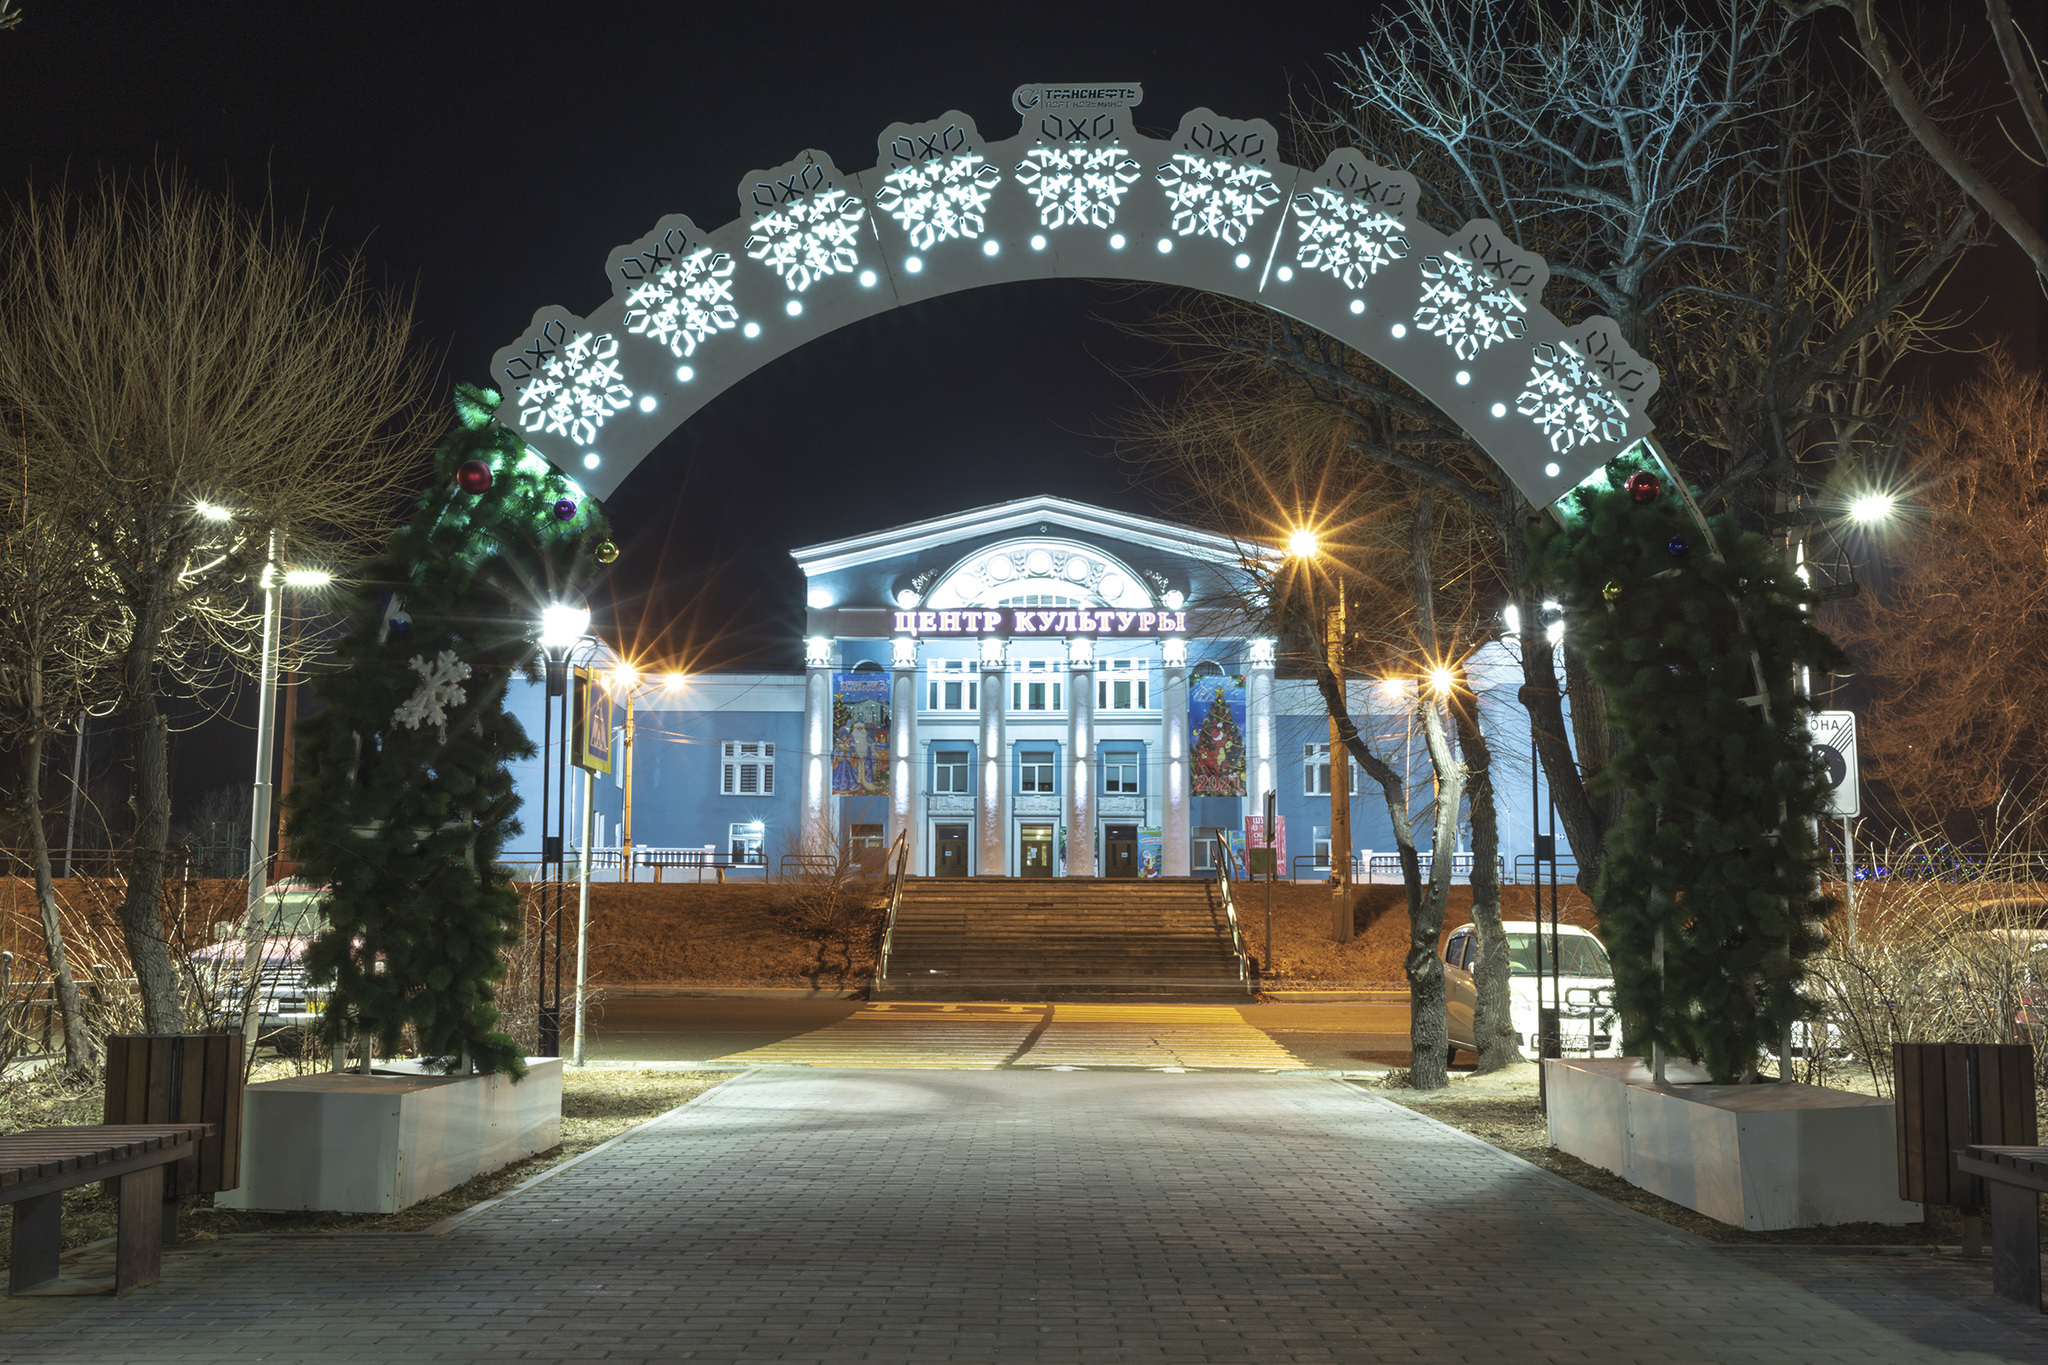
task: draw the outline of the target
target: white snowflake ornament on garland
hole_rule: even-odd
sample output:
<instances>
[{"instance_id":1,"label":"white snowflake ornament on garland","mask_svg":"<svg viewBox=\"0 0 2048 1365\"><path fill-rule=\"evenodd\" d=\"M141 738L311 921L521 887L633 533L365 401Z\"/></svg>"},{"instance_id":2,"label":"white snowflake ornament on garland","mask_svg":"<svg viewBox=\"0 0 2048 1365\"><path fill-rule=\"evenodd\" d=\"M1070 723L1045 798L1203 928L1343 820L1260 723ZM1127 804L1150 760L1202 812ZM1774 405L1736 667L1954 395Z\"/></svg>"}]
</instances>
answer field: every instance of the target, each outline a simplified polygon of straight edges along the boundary
<instances>
[{"instance_id":1,"label":"white snowflake ornament on garland","mask_svg":"<svg viewBox=\"0 0 2048 1365\"><path fill-rule=\"evenodd\" d=\"M392 723L414 730L427 723L435 724L443 743L446 739L446 726L449 709L462 705L467 699L462 683L470 679L472 670L451 650L442 650L431 663L418 655L408 660L408 667L420 676L421 682L412 695L393 712Z\"/></svg>"}]
</instances>

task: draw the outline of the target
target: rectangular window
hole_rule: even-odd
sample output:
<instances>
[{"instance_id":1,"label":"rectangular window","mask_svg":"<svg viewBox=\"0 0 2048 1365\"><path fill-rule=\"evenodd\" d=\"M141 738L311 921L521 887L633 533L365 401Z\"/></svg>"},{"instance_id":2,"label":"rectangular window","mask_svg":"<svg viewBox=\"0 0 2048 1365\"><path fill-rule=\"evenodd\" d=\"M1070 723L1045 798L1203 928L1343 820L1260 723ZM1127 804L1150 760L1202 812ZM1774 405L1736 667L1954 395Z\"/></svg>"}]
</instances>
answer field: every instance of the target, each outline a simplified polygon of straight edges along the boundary
<instances>
[{"instance_id":1,"label":"rectangular window","mask_svg":"<svg viewBox=\"0 0 2048 1365\"><path fill-rule=\"evenodd\" d=\"M765 827L761 821L730 824L730 858L734 864L765 864Z\"/></svg>"},{"instance_id":2,"label":"rectangular window","mask_svg":"<svg viewBox=\"0 0 2048 1365\"><path fill-rule=\"evenodd\" d=\"M1139 758L1137 753L1132 751L1105 751L1101 762L1103 777L1103 792L1107 795L1139 795Z\"/></svg>"},{"instance_id":3,"label":"rectangular window","mask_svg":"<svg viewBox=\"0 0 2048 1365\"><path fill-rule=\"evenodd\" d=\"M1050 751L1034 751L1019 751L1019 791L1026 794L1052 794L1054 790L1054 754Z\"/></svg>"},{"instance_id":4,"label":"rectangular window","mask_svg":"<svg viewBox=\"0 0 2048 1365\"><path fill-rule=\"evenodd\" d=\"M1304 744L1303 794L1329 796L1331 789L1330 744ZM1355 797L1362 791L1363 773L1354 758L1347 762L1350 794Z\"/></svg>"},{"instance_id":5,"label":"rectangular window","mask_svg":"<svg viewBox=\"0 0 2048 1365\"><path fill-rule=\"evenodd\" d=\"M727 742L722 743L721 795L774 795L774 744L765 742Z\"/></svg>"},{"instance_id":6,"label":"rectangular window","mask_svg":"<svg viewBox=\"0 0 2048 1365\"><path fill-rule=\"evenodd\" d=\"M928 682L927 710L972 711L978 709L978 686L966 660L933 661L930 667L932 676Z\"/></svg>"},{"instance_id":7,"label":"rectangular window","mask_svg":"<svg viewBox=\"0 0 2048 1365\"><path fill-rule=\"evenodd\" d=\"M1106 660L1098 684L1098 709L1108 711L1144 710L1149 709L1148 663L1143 660Z\"/></svg>"},{"instance_id":8,"label":"rectangular window","mask_svg":"<svg viewBox=\"0 0 2048 1365\"><path fill-rule=\"evenodd\" d=\"M1315 825L1312 829L1312 843L1311 850L1315 867L1327 869L1331 864L1331 843L1329 827Z\"/></svg>"},{"instance_id":9,"label":"rectangular window","mask_svg":"<svg viewBox=\"0 0 2048 1365\"><path fill-rule=\"evenodd\" d=\"M966 750L941 750L936 753L934 763L934 794L945 795L969 795L970 756Z\"/></svg>"},{"instance_id":10,"label":"rectangular window","mask_svg":"<svg viewBox=\"0 0 2048 1365\"><path fill-rule=\"evenodd\" d=\"M1216 861L1218 830L1212 827L1199 827L1195 830L1192 852L1192 867L1195 872L1215 872L1217 865Z\"/></svg>"}]
</instances>

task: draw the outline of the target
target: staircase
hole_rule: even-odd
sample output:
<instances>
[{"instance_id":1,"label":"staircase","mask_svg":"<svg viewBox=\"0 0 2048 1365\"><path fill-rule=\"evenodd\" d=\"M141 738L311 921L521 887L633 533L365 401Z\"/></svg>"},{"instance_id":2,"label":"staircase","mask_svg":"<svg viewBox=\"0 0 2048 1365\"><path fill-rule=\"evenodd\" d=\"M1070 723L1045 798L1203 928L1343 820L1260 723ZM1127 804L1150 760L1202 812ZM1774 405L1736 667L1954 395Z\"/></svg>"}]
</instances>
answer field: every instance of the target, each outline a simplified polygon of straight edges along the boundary
<instances>
[{"instance_id":1,"label":"staircase","mask_svg":"<svg viewBox=\"0 0 2048 1365\"><path fill-rule=\"evenodd\" d=\"M1007 1000L1090 999L1193 1000L1243 999L1249 992L1219 884L1206 879L1120 879L918 878L904 882L871 999Z\"/></svg>"}]
</instances>

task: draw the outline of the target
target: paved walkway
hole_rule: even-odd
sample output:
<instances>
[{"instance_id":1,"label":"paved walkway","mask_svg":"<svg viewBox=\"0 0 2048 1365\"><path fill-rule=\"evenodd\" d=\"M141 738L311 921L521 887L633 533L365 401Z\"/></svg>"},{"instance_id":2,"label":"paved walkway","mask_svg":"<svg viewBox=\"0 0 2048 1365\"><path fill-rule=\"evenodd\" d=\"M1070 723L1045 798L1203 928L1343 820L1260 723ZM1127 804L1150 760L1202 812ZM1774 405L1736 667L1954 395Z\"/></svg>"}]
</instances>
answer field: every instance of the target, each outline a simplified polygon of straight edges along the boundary
<instances>
[{"instance_id":1,"label":"paved walkway","mask_svg":"<svg viewBox=\"0 0 2048 1365\"><path fill-rule=\"evenodd\" d=\"M167 1259L165 1283L123 1299L17 1300L0 1307L0 1361L669 1361L1462 1362L2048 1361L2042 1318L1923 1292L1939 1270L1924 1260L1721 1251L1594 1200L1509 1157L1333 1079L1284 1075L1006 1070L755 1072L485 1212L448 1235L254 1239Z\"/></svg>"}]
</instances>

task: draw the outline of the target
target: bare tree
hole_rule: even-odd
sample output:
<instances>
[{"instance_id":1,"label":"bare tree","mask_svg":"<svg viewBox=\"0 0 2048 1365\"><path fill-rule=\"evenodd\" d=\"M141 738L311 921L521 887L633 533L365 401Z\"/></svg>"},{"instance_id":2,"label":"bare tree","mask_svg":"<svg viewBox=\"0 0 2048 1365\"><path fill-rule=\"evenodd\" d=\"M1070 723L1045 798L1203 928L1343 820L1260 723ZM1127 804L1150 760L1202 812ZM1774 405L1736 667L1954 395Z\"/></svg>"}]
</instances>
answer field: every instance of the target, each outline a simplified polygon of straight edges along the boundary
<instances>
[{"instance_id":1,"label":"bare tree","mask_svg":"<svg viewBox=\"0 0 2048 1365\"><path fill-rule=\"evenodd\" d=\"M1892 52L1890 40L1874 0L1784 0L1787 12L1802 19L1824 9L1838 9L1850 17L1855 45L1911 134L1940 168L2031 260L2041 287L2048 291L2048 240L2041 223L2033 220L2001 190L1986 158L1948 128L1938 106L1947 93L1949 74L1941 63L1923 64L1917 79ZM2015 23L2008 0L1984 0L1989 29L2005 70L2010 94L2019 111L2020 135L1999 119L2000 130L2019 155L2037 168L2048 163L2048 104L2044 104L2044 71L2037 51Z\"/></svg>"},{"instance_id":2,"label":"bare tree","mask_svg":"<svg viewBox=\"0 0 2048 1365\"><path fill-rule=\"evenodd\" d=\"M259 652L257 594L274 533L310 562L342 563L382 529L402 478L420 466L425 365L413 347L406 306L371 287L360 258L336 259L317 236L162 174L150 180L103 179L92 193L27 193L0 238L0 413L28 448L30 496L71 484L104 491L105 497L67 503L61 530L75 553L90 560L128 624L117 684L132 747L134 836L120 917L152 1032L181 1026L179 979L157 920L170 818L167 693L207 691Z\"/></svg>"},{"instance_id":3,"label":"bare tree","mask_svg":"<svg viewBox=\"0 0 2048 1365\"><path fill-rule=\"evenodd\" d=\"M1947 326L1930 302L1962 250L1980 238L1967 204L1931 168L1877 92L1847 83L1817 89L1785 61L1788 19L1771 0L1740 0L1708 15L1672 17L1641 0L1588 0L1563 12L1501 0L1407 0L1382 21L1371 42L1341 59L1337 95L1302 116L1307 140L1350 142L1383 164L1415 172L1424 192L1415 212L1443 230L1490 217L1551 263L1547 306L1567 319L1605 313L1665 377L1651 408L1663 440L1707 505L1730 509L1758 528L1815 493L1826 470L1892 449L1900 433L1895 366ZM1253 307L1204 301L1174 308L1159 323L1191 388L1223 392L1269 375L1291 382L1338 418L1343 446L1490 522L1524 628L1521 653L1537 751L1585 885L1591 886L1622 797L1587 789L1615 749L1604 703L1573 652L1552 646L1528 591L1524 525L1536 512L1463 431L1389 372L1324 335Z\"/></svg>"},{"instance_id":4,"label":"bare tree","mask_svg":"<svg viewBox=\"0 0 2048 1365\"><path fill-rule=\"evenodd\" d=\"M1932 829L1958 816L1988 828L2008 798L2048 771L2048 499L2048 381L1997 351L1988 356L1981 376L1934 406L1921 422L1912 462L1900 472L1914 516L1899 528L1892 587L1881 601L1858 600L1835 608L1832 623L1873 681L1873 696L1861 741L1873 777L1889 792L1909 826Z\"/></svg>"},{"instance_id":5,"label":"bare tree","mask_svg":"<svg viewBox=\"0 0 2048 1365\"><path fill-rule=\"evenodd\" d=\"M66 1073L77 1075L92 1070L93 1056L80 995L67 955L52 871L42 789L46 740L86 708L103 700L114 676L112 665L124 648L127 621L90 560L79 555L63 532L67 500L90 495L75 489L52 490L59 501L53 506L34 508L18 488L11 488L0 511L5 542L0 554L0 734L22 754L22 780L18 798L27 835L47 962L62 1018Z\"/></svg>"}]
</instances>

